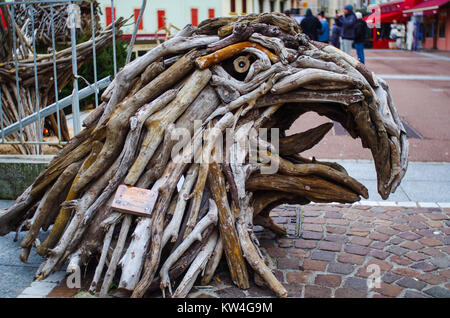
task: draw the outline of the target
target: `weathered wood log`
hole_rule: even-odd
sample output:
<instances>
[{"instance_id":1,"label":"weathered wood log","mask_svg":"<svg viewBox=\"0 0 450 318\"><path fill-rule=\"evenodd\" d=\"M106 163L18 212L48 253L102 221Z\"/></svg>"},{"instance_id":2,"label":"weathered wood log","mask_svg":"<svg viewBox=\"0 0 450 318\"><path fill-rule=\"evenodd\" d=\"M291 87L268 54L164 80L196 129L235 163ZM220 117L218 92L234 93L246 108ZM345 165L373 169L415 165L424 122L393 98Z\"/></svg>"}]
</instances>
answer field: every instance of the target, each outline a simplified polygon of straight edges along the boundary
<instances>
[{"instance_id":1,"label":"weathered wood log","mask_svg":"<svg viewBox=\"0 0 450 318\"><path fill-rule=\"evenodd\" d=\"M214 163L211 163L208 177L210 189L219 211L219 229L223 244L228 266L233 282L242 289L248 289L249 287L248 272L244 260L240 244L235 226L235 219L229 206L226 197L226 193L224 179L223 175L218 165Z\"/></svg>"}]
</instances>

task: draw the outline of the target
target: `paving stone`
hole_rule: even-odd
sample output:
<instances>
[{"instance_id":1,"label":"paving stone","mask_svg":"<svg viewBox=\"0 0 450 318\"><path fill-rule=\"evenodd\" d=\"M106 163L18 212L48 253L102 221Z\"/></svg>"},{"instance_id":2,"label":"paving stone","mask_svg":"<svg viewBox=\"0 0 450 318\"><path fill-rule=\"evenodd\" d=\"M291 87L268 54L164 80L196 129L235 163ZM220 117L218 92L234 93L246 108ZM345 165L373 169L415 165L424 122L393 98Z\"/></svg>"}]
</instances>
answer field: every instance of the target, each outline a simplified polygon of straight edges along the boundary
<instances>
[{"instance_id":1,"label":"paving stone","mask_svg":"<svg viewBox=\"0 0 450 318\"><path fill-rule=\"evenodd\" d=\"M310 251L306 251L302 249L293 248L289 250L289 256L297 258L309 258L311 254L311 252Z\"/></svg>"},{"instance_id":2,"label":"paving stone","mask_svg":"<svg viewBox=\"0 0 450 318\"><path fill-rule=\"evenodd\" d=\"M421 261L430 258L430 256L419 252L410 252L403 255L409 258L414 261Z\"/></svg>"},{"instance_id":3,"label":"paving stone","mask_svg":"<svg viewBox=\"0 0 450 318\"><path fill-rule=\"evenodd\" d=\"M431 298L427 295L423 294L419 292L413 291L407 290L409 291L406 291L403 297L406 298Z\"/></svg>"},{"instance_id":4,"label":"paving stone","mask_svg":"<svg viewBox=\"0 0 450 318\"><path fill-rule=\"evenodd\" d=\"M421 243L409 241L405 241L404 243L399 246L405 248L406 248L410 250L414 250L415 251L420 249L424 247Z\"/></svg>"},{"instance_id":5,"label":"paving stone","mask_svg":"<svg viewBox=\"0 0 450 318\"><path fill-rule=\"evenodd\" d=\"M348 253L360 255L364 255L363 256L368 254L370 250L369 248L358 245L349 244L344 247L344 251Z\"/></svg>"},{"instance_id":6,"label":"paving stone","mask_svg":"<svg viewBox=\"0 0 450 318\"><path fill-rule=\"evenodd\" d=\"M411 265L411 268L422 270L422 271L427 272L436 270L438 267L434 265L427 262L421 262Z\"/></svg>"},{"instance_id":7,"label":"paving stone","mask_svg":"<svg viewBox=\"0 0 450 318\"><path fill-rule=\"evenodd\" d=\"M320 224L325 224L326 222L327 221L323 218L319 217L305 217L304 216L303 221L305 224L307 223Z\"/></svg>"},{"instance_id":8,"label":"paving stone","mask_svg":"<svg viewBox=\"0 0 450 318\"><path fill-rule=\"evenodd\" d=\"M427 225L421 222L414 221L407 223L412 227L418 229L427 229L428 227ZM425 222L427 222L427 220L422 221Z\"/></svg>"},{"instance_id":9,"label":"paving stone","mask_svg":"<svg viewBox=\"0 0 450 318\"><path fill-rule=\"evenodd\" d=\"M412 278L414 277L418 277L419 273L417 271L407 268L394 268L392 271L393 273L398 275Z\"/></svg>"},{"instance_id":10,"label":"paving stone","mask_svg":"<svg viewBox=\"0 0 450 318\"><path fill-rule=\"evenodd\" d=\"M329 219L327 218L339 219L343 218L343 217L342 213L338 212L326 212L325 214L325 218L326 218Z\"/></svg>"},{"instance_id":11,"label":"paving stone","mask_svg":"<svg viewBox=\"0 0 450 318\"><path fill-rule=\"evenodd\" d=\"M403 224L396 224L391 226L391 228L393 228L395 230L402 232L408 231L414 229L410 226L408 225L401 223Z\"/></svg>"},{"instance_id":12,"label":"paving stone","mask_svg":"<svg viewBox=\"0 0 450 318\"><path fill-rule=\"evenodd\" d=\"M412 241L416 240L422 237L422 236L412 232L404 232L397 235L397 236L407 240Z\"/></svg>"},{"instance_id":13,"label":"paving stone","mask_svg":"<svg viewBox=\"0 0 450 318\"><path fill-rule=\"evenodd\" d=\"M426 273L422 274L418 274L417 277L418 279L431 285L438 285L447 281L448 280L444 277L439 275L435 275L431 273Z\"/></svg>"},{"instance_id":14,"label":"paving stone","mask_svg":"<svg viewBox=\"0 0 450 318\"><path fill-rule=\"evenodd\" d=\"M47 296L47 298L71 298L77 294L78 290L79 289L69 288L65 286L56 286Z\"/></svg>"},{"instance_id":15,"label":"paving stone","mask_svg":"<svg viewBox=\"0 0 450 318\"><path fill-rule=\"evenodd\" d=\"M323 234L318 232L307 231L303 231L301 237L304 239L317 240L321 240L323 238Z\"/></svg>"},{"instance_id":16,"label":"paving stone","mask_svg":"<svg viewBox=\"0 0 450 318\"><path fill-rule=\"evenodd\" d=\"M351 243L363 246L369 246L372 242L372 240L368 238L364 237L354 236L356 237L352 237L350 240Z\"/></svg>"},{"instance_id":17,"label":"paving stone","mask_svg":"<svg viewBox=\"0 0 450 318\"><path fill-rule=\"evenodd\" d=\"M394 254L399 256L403 255L409 251L409 250L399 246L390 246L386 251Z\"/></svg>"},{"instance_id":18,"label":"paving stone","mask_svg":"<svg viewBox=\"0 0 450 318\"><path fill-rule=\"evenodd\" d=\"M390 271L393 267L393 265L386 261L377 259L372 259L367 262L366 267L367 267L372 264L375 264L379 266L381 270L386 272Z\"/></svg>"},{"instance_id":19,"label":"paving stone","mask_svg":"<svg viewBox=\"0 0 450 318\"><path fill-rule=\"evenodd\" d=\"M327 233L334 234L345 234L346 230L347 229L343 227L333 226L326 226L326 229Z\"/></svg>"},{"instance_id":20,"label":"paving stone","mask_svg":"<svg viewBox=\"0 0 450 318\"><path fill-rule=\"evenodd\" d=\"M381 260L383 260L387 258L390 254L389 253L378 250L371 250L369 254L369 255Z\"/></svg>"},{"instance_id":21,"label":"paving stone","mask_svg":"<svg viewBox=\"0 0 450 318\"><path fill-rule=\"evenodd\" d=\"M425 220L424 223L433 228L442 228L443 226L442 222L440 221Z\"/></svg>"},{"instance_id":22,"label":"paving stone","mask_svg":"<svg viewBox=\"0 0 450 318\"><path fill-rule=\"evenodd\" d=\"M383 242L378 241L374 241L370 246L372 248L378 249L381 250L385 248L385 247L389 245L388 244Z\"/></svg>"},{"instance_id":23,"label":"paving stone","mask_svg":"<svg viewBox=\"0 0 450 318\"><path fill-rule=\"evenodd\" d=\"M402 276L395 274L391 272L386 272L381 278L382 281L388 284L390 284L396 281L401 278L402 278Z\"/></svg>"},{"instance_id":24,"label":"paving stone","mask_svg":"<svg viewBox=\"0 0 450 318\"><path fill-rule=\"evenodd\" d=\"M338 262L342 263L353 264L363 264L364 262L364 256L354 254L346 253L340 253L338 256Z\"/></svg>"},{"instance_id":25,"label":"paving stone","mask_svg":"<svg viewBox=\"0 0 450 318\"><path fill-rule=\"evenodd\" d=\"M330 263L328 266L327 271L331 273L344 274L349 274L353 272L354 268L354 266L350 264L338 263Z\"/></svg>"},{"instance_id":26,"label":"paving stone","mask_svg":"<svg viewBox=\"0 0 450 318\"><path fill-rule=\"evenodd\" d=\"M354 277L350 277L346 279L345 283L345 287L360 291L365 292L368 290L367 279L360 278Z\"/></svg>"},{"instance_id":27,"label":"paving stone","mask_svg":"<svg viewBox=\"0 0 450 318\"><path fill-rule=\"evenodd\" d=\"M248 289L246 291L248 295L247 297L273 297L273 293L270 289L265 287L260 287L255 285L253 286L252 286Z\"/></svg>"},{"instance_id":28,"label":"paving stone","mask_svg":"<svg viewBox=\"0 0 450 318\"><path fill-rule=\"evenodd\" d=\"M228 288L221 289L216 291L216 294L221 298L245 298L246 296L246 295L241 289L234 287L226 287Z\"/></svg>"},{"instance_id":29,"label":"paving stone","mask_svg":"<svg viewBox=\"0 0 450 318\"><path fill-rule=\"evenodd\" d=\"M441 213L429 213L431 214L427 214L427 217L432 220L436 221L441 220L447 220L448 218L445 214Z\"/></svg>"},{"instance_id":30,"label":"paving stone","mask_svg":"<svg viewBox=\"0 0 450 318\"><path fill-rule=\"evenodd\" d=\"M338 298L365 298L367 295L367 293L359 291L349 288L338 288L335 292L335 297Z\"/></svg>"},{"instance_id":31,"label":"paving stone","mask_svg":"<svg viewBox=\"0 0 450 318\"><path fill-rule=\"evenodd\" d=\"M299 260L296 258L278 258L277 261L277 267L280 269L298 269L299 267Z\"/></svg>"},{"instance_id":32,"label":"paving stone","mask_svg":"<svg viewBox=\"0 0 450 318\"><path fill-rule=\"evenodd\" d=\"M441 257L443 258L433 258L429 261L435 265L440 268L449 268L450 266L450 258L446 257Z\"/></svg>"},{"instance_id":33,"label":"paving stone","mask_svg":"<svg viewBox=\"0 0 450 318\"><path fill-rule=\"evenodd\" d=\"M323 226L318 224L304 224L302 228L304 231L308 231L321 232L323 231Z\"/></svg>"},{"instance_id":34,"label":"paving stone","mask_svg":"<svg viewBox=\"0 0 450 318\"><path fill-rule=\"evenodd\" d=\"M294 245L296 248L311 249L315 248L317 244L317 242L312 240L305 240L299 239L301 240L296 240L294 243Z\"/></svg>"},{"instance_id":35,"label":"paving stone","mask_svg":"<svg viewBox=\"0 0 450 318\"><path fill-rule=\"evenodd\" d=\"M305 288L304 297L307 298L330 298L331 296L331 289L326 287L311 285L306 285Z\"/></svg>"},{"instance_id":36,"label":"paving stone","mask_svg":"<svg viewBox=\"0 0 450 318\"><path fill-rule=\"evenodd\" d=\"M319 241L318 247L320 250L333 251L340 251L342 246L342 244L334 242L321 241L320 243Z\"/></svg>"},{"instance_id":37,"label":"paving stone","mask_svg":"<svg viewBox=\"0 0 450 318\"><path fill-rule=\"evenodd\" d=\"M369 235L370 233L370 231L366 229L351 228L347 235L351 235L365 237Z\"/></svg>"},{"instance_id":38,"label":"paving stone","mask_svg":"<svg viewBox=\"0 0 450 318\"><path fill-rule=\"evenodd\" d=\"M423 289L427 284L418 280L413 279L406 277L404 277L396 282L397 285L407 288L419 290L419 291Z\"/></svg>"},{"instance_id":39,"label":"paving stone","mask_svg":"<svg viewBox=\"0 0 450 318\"><path fill-rule=\"evenodd\" d=\"M300 269L305 270L321 271L325 271L326 267L328 263L326 261L314 260L304 260L302 265L301 265Z\"/></svg>"},{"instance_id":40,"label":"paving stone","mask_svg":"<svg viewBox=\"0 0 450 318\"><path fill-rule=\"evenodd\" d=\"M268 254L272 257L277 258L282 257L286 257L286 251L285 249L272 247L266 249Z\"/></svg>"},{"instance_id":41,"label":"paving stone","mask_svg":"<svg viewBox=\"0 0 450 318\"><path fill-rule=\"evenodd\" d=\"M385 242L388 240L389 240L390 236L376 232L372 233L368 236L368 237L373 240Z\"/></svg>"},{"instance_id":42,"label":"paving stone","mask_svg":"<svg viewBox=\"0 0 450 318\"><path fill-rule=\"evenodd\" d=\"M392 245L397 245L404 242L404 239L398 237L394 237L390 239L388 243Z\"/></svg>"},{"instance_id":43,"label":"paving stone","mask_svg":"<svg viewBox=\"0 0 450 318\"><path fill-rule=\"evenodd\" d=\"M437 286L424 290L425 293L433 297L440 298L450 298L450 290Z\"/></svg>"},{"instance_id":44,"label":"paving stone","mask_svg":"<svg viewBox=\"0 0 450 318\"><path fill-rule=\"evenodd\" d=\"M324 274L317 274L314 282L316 285L328 287L338 287L341 283L342 278L341 277L340 275Z\"/></svg>"},{"instance_id":45,"label":"paving stone","mask_svg":"<svg viewBox=\"0 0 450 318\"><path fill-rule=\"evenodd\" d=\"M339 225L343 226L347 226L351 223L348 220L344 219L327 219L326 222L328 224Z\"/></svg>"},{"instance_id":46,"label":"paving stone","mask_svg":"<svg viewBox=\"0 0 450 318\"><path fill-rule=\"evenodd\" d=\"M392 255L389 259L390 261L395 263L399 265L406 266L407 266L413 263L412 261L406 258L400 256L394 255Z\"/></svg>"},{"instance_id":47,"label":"paving stone","mask_svg":"<svg viewBox=\"0 0 450 318\"><path fill-rule=\"evenodd\" d=\"M323 212L319 211L303 211L303 216L306 217L316 217L322 215Z\"/></svg>"},{"instance_id":48,"label":"paving stone","mask_svg":"<svg viewBox=\"0 0 450 318\"><path fill-rule=\"evenodd\" d=\"M376 232L387 235L395 235L399 233L399 231L393 229L387 226L380 226L375 229Z\"/></svg>"},{"instance_id":49,"label":"paving stone","mask_svg":"<svg viewBox=\"0 0 450 318\"><path fill-rule=\"evenodd\" d=\"M426 237L419 240L419 242L425 246L430 247L441 246L444 244L441 241L431 238Z\"/></svg>"},{"instance_id":50,"label":"paving stone","mask_svg":"<svg viewBox=\"0 0 450 318\"><path fill-rule=\"evenodd\" d=\"M282 248L288 248L293 246L293 240L291 239L277 239L278 246Z\"/></svg>"},{"instance_id":51,"label":"paving stone","mask_svg":"<svg viewBox=\"0 0 450 318\"><path fill-rule=\"evenodd\" d=\"M288 293L288 297L296 298L300 298L301 297L304 286L305 285L293 283L289 284L285 283L283 285L284 287Z\"/></svg>"},{"instance_id":52,"label":"paving stone","mask_svg":"<svg viewBox=\"0 0 450 318\"><path fill-rule=\"evenodd\" d=\"M440 257L446 257L446 255L436 248L428 247L430 248L425 248L420 251L422 252L433 257L439 258Z\"/></svg>"},{"instance_id":53,"label":"paving stone","mask_svg":"<svg viewBox=\"0 0 450 318\"><path fill-rule=\"evenodd\" d=\"M383 282L382 281L380 288L372 289L382 294L383 295L390 297L396 297L402 292L403 288L403 287L398 286L391 284L387 284Z\"/></svg>"},{"instance_id":54,"label":"paving stone","mask_svg":"<svg viewBox=\"0 0 450 318\"><path fill-rule=\"evenodd\" d=\"M312 252L311 259L316 260L329 261L333 261L335 258L335 253L327 251L324 251L316 250Z\"/></svg>"},{"instance_id":55,"label":"paving stone","mask_svg":"<svg viewBox=\"0 0 450 318\"><path fill-rule=\"evenodd\" d=\"M439 271L439 274L448 279L450 279L450 269L445 269L447 270L443 270Z\"/></svg>"}]
</instances>

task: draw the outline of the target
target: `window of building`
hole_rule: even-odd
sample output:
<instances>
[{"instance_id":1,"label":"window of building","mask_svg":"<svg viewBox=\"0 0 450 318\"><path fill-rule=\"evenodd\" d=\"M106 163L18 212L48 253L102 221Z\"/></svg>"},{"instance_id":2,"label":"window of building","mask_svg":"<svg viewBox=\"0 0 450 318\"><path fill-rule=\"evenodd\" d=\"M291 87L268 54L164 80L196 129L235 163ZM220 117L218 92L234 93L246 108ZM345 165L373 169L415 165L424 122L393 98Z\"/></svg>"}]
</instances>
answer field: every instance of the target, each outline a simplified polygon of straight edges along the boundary
<instances>
[{"instance_id":1,"label":"window of building","mask_svg":"<svg viewBox=\"0 0 450 318\"><path fill-rule=\"evenodd\" d=\"M438 36L441 38L445 38L446 28L446 22L447 16L442 14L442 12L440 12L439 17L439 25Z\"/></svg>"},{"instance_id":2,"label":"window of building","mask_svg":"<svg viewBox=\"0 0 450 318\"><path fill-rule=\"evenodd\" d=\"M242 13L247 13L247 0L242 0Z\"/></svg>"},{"instance_id":3,"label":"window of building","mask_svg":"<svg viewBox=\"0 0 450 318\"><path fill-rule=\"evenodd\" d=\"M134 9L134 22L136 26L136 22L137 23L140 11L140 9ZM138 30L143 30L143 15L142 17L138 27Z\"/></svg>"},{"instance_id":4,"label":"window of building","mask_svg":"<svg viewBox=\"0 0 450 318\"><path fill-rule=\"evenodd\" d=\"M158 29L160 29L164 28L165 24L165 10L157 10L157 23Z\"/></svg>"},{"instance_id":5,"label":"window of building","mask_svg":"<svg viewBox=\"0 0 450 318\"><path fill-rule=\"evenodd\" d=\"M264 11L264 0L259 0L259 13L263 13Z\"/></svg>"},{"instance_id":6,"label":"window of building","mask_svg":"<svg viewBox=\"0 0 450 318\"><path fill-rule=\"evenodd\" d=\"M116 19L116 11L114 7L114 10L112 10L112 8L110 7L106 7L105 10L106 22L106 26L108 26L112 23L113 19L112 11L113 11L114 11L114 22Z\"/></svg>"},{"instance_id":7,"label":"window of building","mask_svg":"<svg viewBox=\"0 0 450 318\"><path fill-rule=\"evenodd\" d=\"M198 9L196 8L191 8L191 24L194 26L198 26Z\"/></svg>"},{"instance_id":8,"label":"window of building","mask_svg":"<svg viewBox=\"0 0 450 318\"><path fill-rule=\"evenodd\" d=\"M236 11L236 1L234 0L230 0L230 11L233 13L237 12Z\"/></svg>"},{"instance_id":9,"label":"window of building","mask_svg":"<svg viewBox=\"0 0 450 318\"><path fill-rule=\"evenodd\" d=\"M210 18L210 19L215 17L215 9L211 8L209 9L208 10L208 18Z\"/></svg>"},{"instance_id":10,"label":"window of building","mask_svg":"<svg viewBox=\"0 0 450 318\"><path fill-rule=\"evenodd\" d=\"M427 15L425 16L424 17L424 21L425 37L431 38L434 37L435 31L435 17L432 15Z\"/></svg>"},{"instance_id":11,"label":"window of building","mask_svg":"<svg viewBox=\"0 0 450 318\"><path fill-rule=\"evenodd\" d=\"M270 12L274 12L274 1L270 1Z\"/></svg>"}]
</instances>

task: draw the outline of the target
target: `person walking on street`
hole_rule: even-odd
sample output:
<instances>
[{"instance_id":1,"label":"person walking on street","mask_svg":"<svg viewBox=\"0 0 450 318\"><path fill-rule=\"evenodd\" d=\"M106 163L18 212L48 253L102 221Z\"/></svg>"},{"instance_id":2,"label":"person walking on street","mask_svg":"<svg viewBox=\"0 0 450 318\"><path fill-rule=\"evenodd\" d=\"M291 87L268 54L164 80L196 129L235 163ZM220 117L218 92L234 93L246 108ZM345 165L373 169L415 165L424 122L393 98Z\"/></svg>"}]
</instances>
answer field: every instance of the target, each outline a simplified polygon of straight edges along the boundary
<instances>
[{"instance_id":1,"label":"person walking on street","mask_svg":"<svg viewBox=\"0 0 450 318\"><path fill-rule=\"evenodd\" d=\"M365 63L364 51L364 47L366 35L368 30L367 23L362 19L362 15L361 12L356 12L355 15L357 19L355 25L355 33L354 46L356 50L358 59L361 63Z\"/></svg>"},{"instance_id":2,"label":"person walking on street","mask_svg":"<svg viewBox=\"0 0 450 318\"><path fill-rule=\"evenodd\" d=\"M353 11L353 6L349 4L344 7L344 15L336 14L335 21L338 26L341 26L341 36L342 40L341 42L342 46L341 49L348 54L352 53L351 52L352 46L355 36L355 29L356 17Z\"/></svg>"},{"instance_id":3,"label":"person walking on street","mask_svg":"<svg viewBox=\"0 0 450 318\"><path fill-rule=\"evenodd\" d=\"M312 40L317 41L318 39L318 34L322 27L322 25L317 17L313 16L311 9L308 8L305 15L304 19L301 21L300 26L304 34L305 33Z\"/></svg>"},{"instance_id":4,"label":"person walking on street","mask_svg":"<svg viewBox=\"0 0 450 318\"><path fill-rule=\"evenodd\" d=\"M330 32L329 25L324 15L324 13L325 12L321 11L318 16L319 20L320 21L322 26L318 36L318 41L325 43L329 43L330 39Z\"/></svg>"}]
</instances>

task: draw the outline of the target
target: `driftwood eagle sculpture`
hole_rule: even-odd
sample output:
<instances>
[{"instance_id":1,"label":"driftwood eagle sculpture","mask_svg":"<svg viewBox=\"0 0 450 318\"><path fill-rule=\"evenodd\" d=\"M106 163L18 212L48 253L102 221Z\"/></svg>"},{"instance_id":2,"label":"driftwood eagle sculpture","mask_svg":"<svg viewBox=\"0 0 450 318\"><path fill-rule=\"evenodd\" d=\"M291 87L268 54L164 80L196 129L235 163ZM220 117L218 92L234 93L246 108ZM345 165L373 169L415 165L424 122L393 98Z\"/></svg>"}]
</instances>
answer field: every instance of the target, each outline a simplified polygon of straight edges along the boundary
<instances>
[{"instance_id":1,"label":"driftwood eagle sculpture","mask_svg":"<svg viewBox=\"0 0 450 318\"><path fill-rule=\"evenodd\" d=\"M269 211L277 205L337 202L352 203L368 196L368 190L337 164L304 158L298 153L315 146L331 128L332 123L286 137L285 132L298 117L310 110L341 123L353 138L361 138L362 146L371 149L378 178L378 190L383 199L396 189L406 171L408 148L406 134L396 110L387 84L354 58L329 45L312 41L303 34L293 19L281 14L267 13L236 18L216 18L204 21L197 27L187 26L173 38L161 44L124 67L102 95L103 102L84 122L85 129L66 145L12 207L0 214L0 234L16 231L28 231L21 242L21 260L26 261L32 247L47 258L36 274L41 279L68 262L68 272L93 260L97 267L89 290L107 295L113 279L119 288L130 292L132 297L143 297L147 292L160 288L173 297L185 297L197 280L206 285L211 280L222 257L226 260L232 280L240 288L249 288L249 270L259 275L278 296L285 297L287 292L265 263L252 228L255 223L282 235L285 231L269 218ZM121 184L151 190L158 195L148 217L121 213L110 207L117 188ZM43 243L36 238L41 229L49 231Z\"/></svg>"}]
</instances>

